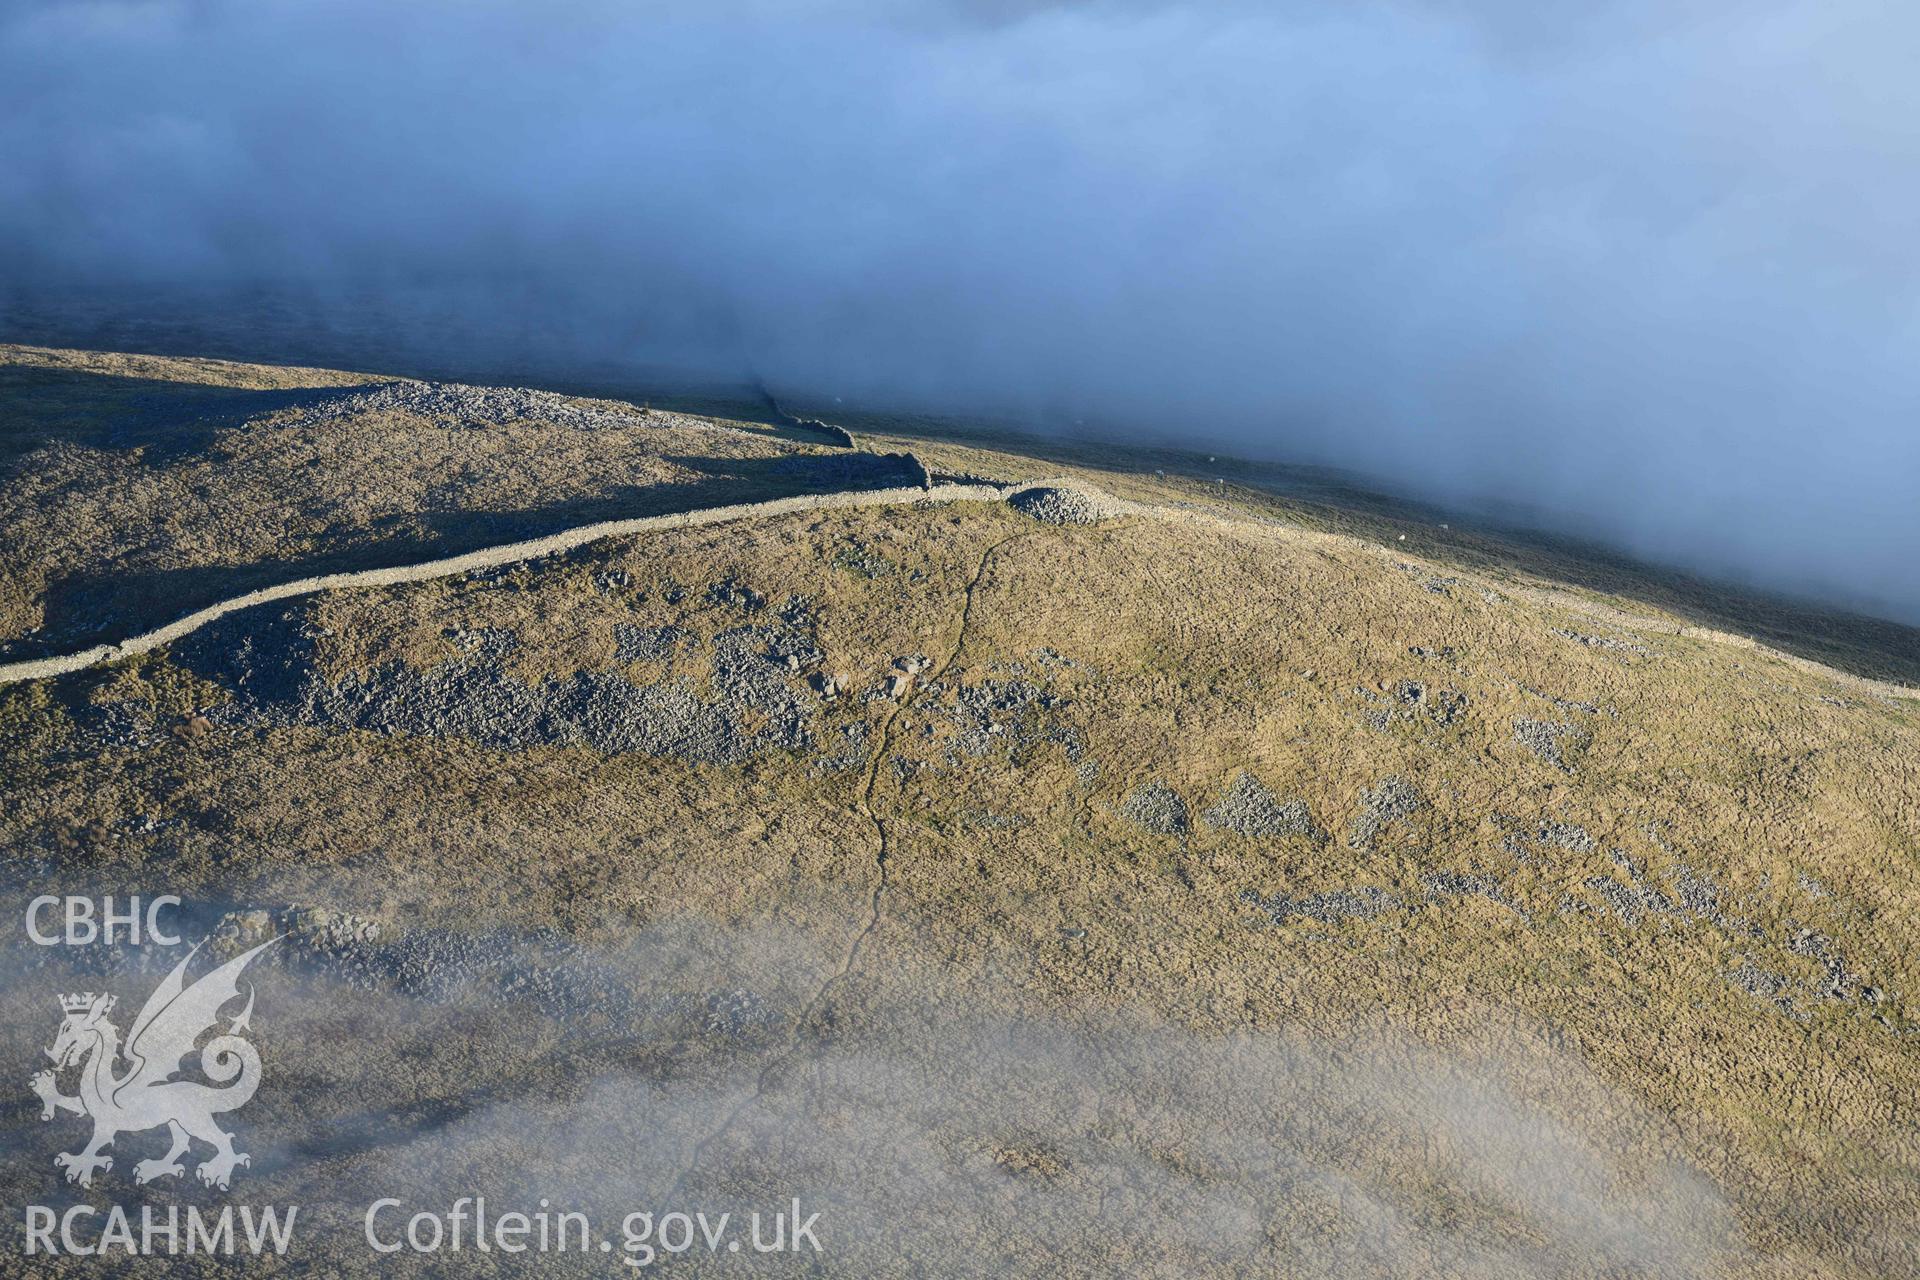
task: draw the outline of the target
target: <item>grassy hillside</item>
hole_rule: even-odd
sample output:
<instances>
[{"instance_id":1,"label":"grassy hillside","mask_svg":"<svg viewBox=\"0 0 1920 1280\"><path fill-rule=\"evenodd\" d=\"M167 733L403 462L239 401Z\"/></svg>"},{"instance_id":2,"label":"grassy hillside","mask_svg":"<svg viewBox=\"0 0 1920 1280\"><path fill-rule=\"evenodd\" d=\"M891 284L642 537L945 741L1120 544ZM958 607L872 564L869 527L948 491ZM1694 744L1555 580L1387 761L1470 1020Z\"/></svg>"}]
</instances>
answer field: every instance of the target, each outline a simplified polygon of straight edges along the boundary
<instances>
[{"instance_id":1,"label":"grassy hillside","mask_svg":"<svg viewBox=\"0 0 1920 1280\"><path fill-rule=\"evenodd\" d=\"M1920 1266L1919 1008L1920 704L1888 687L1714 633L1692 609L1610 595L1378 512L1334 517L1240 485L1212 488L1111 463L1070 469L1136 506L1074 498L820 511L601 543L500 571L281 603L231 616L158 654L0 691L1 839L14 892L178 892L220 949L283 930L255 1019L272 1080L235 1123L256 1153L245 1195L311 1205L326 1271L391 1274L356 1235L369 1188L440 1206L457 1194L555 1198L617 1222L623 1206L752 1207L800 1195L824 1213L822 1275L1896 1275ZM619 427L523 419L447 427L404 417L242 418L174 462L109 442L126 372L155 387L155 368L85 368L86 397L35 360L8 388L49 437L14 472L12 528L52 508L22 486L82 449L61 500L116 511L111 575L173 562L207 592L380 541L501 484L577 487L542 513L644 505L662 487L733 502L780 490L756 461L827 459L864 483L884 464L771 434L592 405ZM17 940L4 993L7 1061L33 1061L52 1033L60 983L142 996L153 978L56 959ZM18 1204L64 1195L218 1203L198 1186L135 1192L120 1166L90 1193L61 1189L49 1159L80 1139L77 1120L43 1128L23 1093L1 1181ZM257 510L332 502L320 540L185 503L170 525L131 515L130 493L253 469ZM85 537L17 542L20 619L94 582ZM1012 480L1061 471L1058 461L914 441L934 470ZM295 460L380 450L381 501L348 475ZM400 1257L403 1273L514 1274L504 1258ZM548 1258L553 1274L606 1273L604 1256ZM169 376L237 380L231 371L168 364ZM704 479L672 478L697 441ZM746 1264L688 1255L694 1274Z\"/></svg>"}]
</instances>

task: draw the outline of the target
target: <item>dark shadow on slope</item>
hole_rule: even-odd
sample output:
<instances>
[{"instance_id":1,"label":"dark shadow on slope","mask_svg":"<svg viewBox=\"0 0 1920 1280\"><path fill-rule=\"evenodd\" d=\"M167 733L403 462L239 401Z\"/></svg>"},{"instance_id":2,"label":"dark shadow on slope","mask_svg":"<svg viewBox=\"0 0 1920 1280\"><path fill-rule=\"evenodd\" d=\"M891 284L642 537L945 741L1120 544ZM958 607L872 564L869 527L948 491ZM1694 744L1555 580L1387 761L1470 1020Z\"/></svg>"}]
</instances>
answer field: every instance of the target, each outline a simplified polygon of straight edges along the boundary
<instances>
[{"instance_id":1,"label":"dark shadow on slope","mask_svg":"<svg viewBox=\"0 0 1920 1280\"><path fill-rule=\"evenodd\" d=\"M0 366L0 403L6 407L0 418L0 475L12 474L22 458L46 446L66 444L85 448L128 452L143 450L146 464L160 464L207 452L219 431L269 412L365 390L357 387L347 388L254 390L36 367Z\"/></svg>"},{"instance_id":2,"label":"dark shadow on slope","mask_svg":"<svg viewBox=\"0 0 1920 1280\"><path fill-rule=\"evenodd\" d=\"M0 644L0 659L27 658L66 652L139 634L215 602L280 582L320 574L390 567L452 556L485 547L540 537L579 525L804 495L919 485L920 475L909 458L841 452L747 459L680 455L667 459L704 476L700 482L649 487L622 486L541 507L507 510L437 511L387 517L364 526L336 528L322 537L332 543L315 554L206 566L148 566L128 561L51 582L45 596L45 624L34 636Z\"/></svg>"},{"instance_id":3,"label":"dark shadow on slope","mask_svg":"<svg viewBox=\"0 0 1920 1280\"><path fill-rule=\"evenodd\" d=\"M1121 445L924 416L841 413L835 419L859 432L990 449L1121 475L1162 471L1202 487L1223 477L1244 503L1247 488L1267 497L1273 515L1305 526L1354 536L1484 572L1515 575L1617 595L1671 612L1695 625L1747 636L1774 648L1863 676L1920 685L1920 628L1724 582L1635 559L1593 542L1530 528L1526 519L1496 519L1393 496L1360 477L1327 468L1250 461L1145 445ZM203 451L218 428L284 407L362 390L355 388L259 391L60 370L0 366L0 398L9 408L0 425L0 475L31 450L59 441L95 448L148 449L151 462ZM645 397L630 383L526 379L525 384L739 418L774 438L820 444L819 433L793 423L749 386L733 396L682 401L670 394ZM97 588L62 609L66 620L29 640L0 643L0 658L36 656L69 648L73 637L131 634L106 618L124 586L96 578ZM285 575L392 564L486 544L444 527L389 542L372 561L348 552L298 563L318 565ZM553 531L552 512L471 513L475 526L526 530L508 538ZM505 386L500 376L421 366L407 373ZM225 570L248 591L278 576L247 578L245 565ZM237 347L217 353L241 359L288 358ZM185 343L146 343L145 348L207 355ZM138 581L155 575L129 571L124 577L138 591ZM821 481L807 493L851 486ZM688 508L664 506L622 515Z\"/></svg>"}]
</instances>

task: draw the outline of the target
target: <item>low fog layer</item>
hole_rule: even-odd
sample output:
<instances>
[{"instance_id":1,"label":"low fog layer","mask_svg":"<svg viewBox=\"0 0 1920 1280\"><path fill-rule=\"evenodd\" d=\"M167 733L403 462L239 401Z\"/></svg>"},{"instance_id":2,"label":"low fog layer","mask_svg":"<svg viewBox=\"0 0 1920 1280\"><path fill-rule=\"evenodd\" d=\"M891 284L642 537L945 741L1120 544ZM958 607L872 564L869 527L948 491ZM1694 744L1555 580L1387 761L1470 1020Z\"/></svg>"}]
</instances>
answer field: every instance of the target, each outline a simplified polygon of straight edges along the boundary
<instances>
[{"instance_id":1,"label":"low fog layer","mask_svg":"<svg viewBox=\"0 0 1920 1280\"><path fill-rule=\"evenodd\" d=\"M365 1211L383 1196L402 1201L379 1225L393 1239L414 1211L445 1213L461 1196L484 1196L494 1215L545 1205L588 1214L599 1236L617 1241L629 1212L731 1214L744 1235L750 1214L801 1203L818 1214L821 1257L829 1274L949 1277L1138 1274L1510 1277L1627 1274L1665 1280L1717 1274L1746 1260L1732 1204L1693 1167L1656 1156L1666 1122L1539 1042L1536 1030L1489 1019L1483 1045L1445 1053L1381 1033L1332 1042L1290 1032L1205 1034L1122 1010L1072 1020L1008 1010L995 992L960 1009L930 994L864 993L823 1026L805 1023L814 985L841 958L794 934L670 920L622 947L526 960L527 938L486 931L414 968L374 944L319 962L292 940L256 961L243 980L257 998L249 1031L266 1067L256 1101L220 1118L252 1160L234 1176L239 1201L301 1205L303 1259L366 1260ZM36 1062L60 1025L59 993L109 990L121 1030L209 923L190 908L178 918L183 945L31 956L20 940L0 974L0 1045L14 1062ZM19 1203L69 1203L50 1156L84 1142L85 1121L21 1106L0 1129L1 1185ZM132 1208L180 1189L174 1182L137 1192L126 1171L165 1148L160 1133L125 1131L100 1186ZM400 1254L382 1262L379 1274L443 1274L461 1258ZM611 1274L575 1257L547 1257L551 1274Z\"/></svg>"},{"instance_id":2,"label":"low fog layer","mask_svg":"<svg viewBox=\"0 0 1920 1280\"><path fill-rule=\"evenodd\" d=\"M523 375L594 364L764 381L797 397L998 416L1358 468L1449 501L1511 501L1644 554L1920 620L1917 258L1920 86L1907 63L1920 20L1910 5L1626 0L1546 17L1537 5L1419 0L1348 5L1127 0L1090 4L725 0L654 3L13 2L0 7L0 310L93 292L166 299L239 297L318 325L386 315L394 352L446 350Z\"/></svg>"}]
</instances>

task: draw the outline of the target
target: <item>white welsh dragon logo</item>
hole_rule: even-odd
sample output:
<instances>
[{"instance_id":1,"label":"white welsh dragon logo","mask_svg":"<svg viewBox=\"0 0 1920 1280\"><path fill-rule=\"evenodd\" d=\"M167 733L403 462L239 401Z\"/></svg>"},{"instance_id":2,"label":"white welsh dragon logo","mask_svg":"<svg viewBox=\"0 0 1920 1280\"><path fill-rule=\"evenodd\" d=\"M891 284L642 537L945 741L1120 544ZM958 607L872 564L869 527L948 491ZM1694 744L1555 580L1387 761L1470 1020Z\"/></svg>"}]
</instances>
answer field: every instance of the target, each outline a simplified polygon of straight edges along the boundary
<instances>
[{"instance_id":1,"label":"white welsh dragon logo","mask_svg":"<svg viewBox=\"0 0 1920 1280\"><path fill-rule=\"evenodd\" d=\"M95 1171L111 1170L113 1160L102 1153L120 1133L167 1126L172 1145L162 1158L142 1160L133 1166L138 1184L185 1172L180 1160L195 1138L215 1148L214 1155L200 1163L196 1172L202 1182L225 1190L236 1166L250 1164L250 1156L234 1151L233 1136L214 1124L213 1115L237 1110L253 1097L262 1075L258 1051L240 1034L249 1028L254 996L249 986L246 1008L232 1018L227 1033L215 1036L198 1049L201 1071L214 1085L174 1078L202 1034L217 1027L220 1008L239 996L238 979L243 968L275 938L245 952L187 986L183 975L198 946L158 985L135 1019L123 1053L117 1029L108 1016L115 1002L109 994L61 996L64 1020L48 1054L57 1067L34 1074L30 1084L41 1100L43 1121L64 1110L93 1120L93 1137L81 1151L54 1157L70 1182L90 1187ZM77 1096L60 1094L55 1072L81 1063ZM123 1056L127 1065L122 1073L115 1065Z\"/></svg>"}]
</instances>

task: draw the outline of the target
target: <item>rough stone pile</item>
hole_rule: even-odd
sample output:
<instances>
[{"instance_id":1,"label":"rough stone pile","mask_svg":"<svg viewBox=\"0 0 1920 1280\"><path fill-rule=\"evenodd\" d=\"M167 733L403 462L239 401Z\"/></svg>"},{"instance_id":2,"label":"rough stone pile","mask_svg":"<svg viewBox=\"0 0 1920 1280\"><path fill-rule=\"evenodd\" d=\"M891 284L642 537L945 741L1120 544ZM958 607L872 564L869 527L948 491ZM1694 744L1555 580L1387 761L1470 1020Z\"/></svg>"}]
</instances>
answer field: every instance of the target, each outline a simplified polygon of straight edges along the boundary
<instances>
[{"instance_id":1,"label":"rough stone pile","mask_svg":"<svg viewBox=\"0 0 1920 1280\"><path fill-rule=\"evenodd\" d=\"M517 420L534 419L582 429L630 428L638 424L642 412L627 407L581 401L559 394L522 388L473 386L452 383L394 382L327 395L302 409L304 420L321 422L379 413L404 413L445 425L475 427L497 425Z\"/></svg>"},{"instance_id":2,"label":"rough stone pile","mask_svg":"<svg viewBox=\"0 0 1920 1280\"><path fill-rule=\"evenodd\" d=\"M1347 919L1367 919L1402 906L1399 898L1376 887L1362 886L1358 888L1335 890L1300 898L1278 893L1264 896L1250 890L1241 893L1241 900L1263 911L1274 924L1282 924L1299 916L1328 924Z\"/></svg>"},{"instance_id":3,"label":"rough stone pile","mask_svg":"<svg viewBox=\"0 0 1920 1280\"><path fill-rule=\"evenodd\" d=\"M1114 514L1110 507L1096 496L1076 488L1041 486L1023 490L1011 496L1008 501L1013 508L1040 522L1058 525L1084 525L1093 524Z\"/></svg>"},{"instance_id":4,"label":"rough stone pile","mask_svg":"<svg viewBox=\"0 0 1920 1280\"><path fill-rule=\"evenodd\" d=\"M1304 837L1323 844L1329 839L1328 834L1314 822L1305 804L1298 800L1282 801L1250 774L1242 770L1219 801L1203 812L1202 819L1211 827L1229 830L1249 838L1292 836Z\"/></svg>"},{"instance_id":5,"label":"rough stone pile","mask_svg":"<svg viewBox=\"0 0 1920 1280\"><path fill-rule=\"evenodd\" d=\"M1376 838L1388 825L1408 819L1422 808L1425 802L1410 782L1403 777L1394 776L1384 779L1376 788L1362 792L1362 813L1354 820L1350 841L1351 847L1362 850L1371 849Z\"/></svg>"},{"instance_id":6,"label":"rough stone pile","mask_svg":"<svg viewBox=\"0 0 1920 1280\"><path fill-rule=\"evenodd\" d=\"M548 679L523 679L507 664L519 641L510 631L475 632L465 637L460 657L423 669L394 660L334 682L321 677L314 659L315 632L304 605L262 618L236 614L187 639L175 652L180 663L230 692L231 700L208 711L214 722L238 726L320 724L426 738L462 738L499 749L582 744L608 754L631 752L711 763L736 763L767 750L807 748L815 703L804 685L824 656L805 631L791 625L742 625L720 632L705 647L711 674L700 682L673 673L640 685L617 672L583 671ZM696 643L690 635L637 628L616 634L623 662L642 660Z\"/></svg>"},{"instance_id":7,"label":"rough stone pile","mask_svg":"<svg viewBox=\"0 0 1920 1280\"><path fill-rule=\"evenodd\" d=\"M1526 747L1541 759L1570 774L1573 770L1572 757L1591 740L1585 729L1567 722L1548 722L1525 717L1516 717L1513 721L1513 736L1516 742Z\"/></svg>"},{"instance_id":8,"label":"rough stone pile","mask_svg":"<svg viewBox=\"0 0 1920 1280\"><path fill-rule=\"evenodd\" d=\"M1163 782L1155 780L1143 784L1133 790L1120 805L1121 814L1145 830L1159 835L1185 835L1189 829L1188 811L1184 801L1177 792Z\"/></svg>"}]
</instances>

